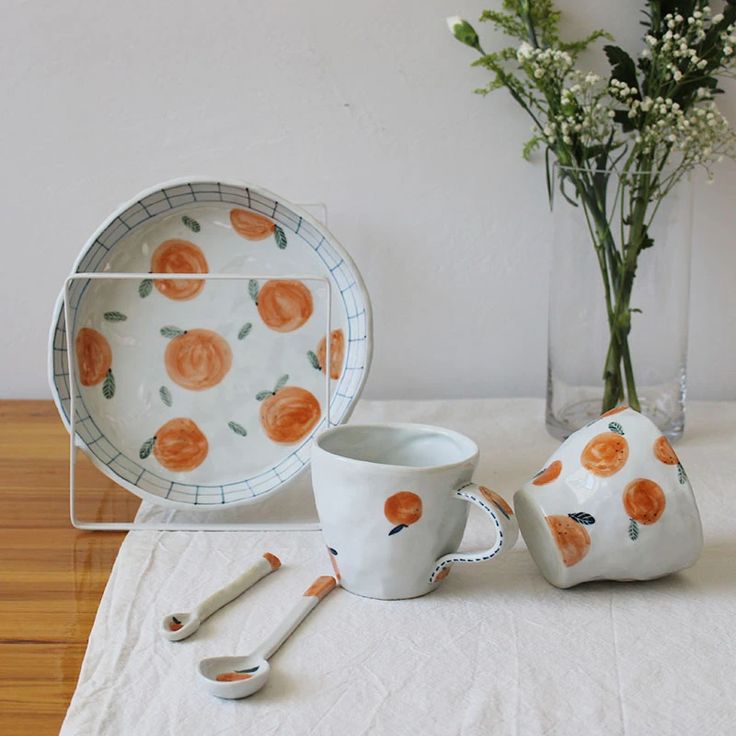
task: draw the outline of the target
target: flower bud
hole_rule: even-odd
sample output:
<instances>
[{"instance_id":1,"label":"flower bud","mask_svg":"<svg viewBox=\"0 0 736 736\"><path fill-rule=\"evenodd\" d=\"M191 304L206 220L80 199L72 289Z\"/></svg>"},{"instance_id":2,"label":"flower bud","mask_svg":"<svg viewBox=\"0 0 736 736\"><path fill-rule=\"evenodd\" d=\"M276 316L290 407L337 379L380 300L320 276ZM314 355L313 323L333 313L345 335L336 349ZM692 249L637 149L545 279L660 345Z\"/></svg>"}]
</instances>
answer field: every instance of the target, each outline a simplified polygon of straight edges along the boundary
<instances>
[{"instance_id":1,"label":"flower bud","mask_svg":"<svg viewBox=\"0 0 736 736\"><path fill-rule=\"evenodd\" d=\"M459 41L477 50L482 52L480 45L479 38L473 27L465 20L457 16L446 18L447 25L453 36Z\"/></svg>"}]
</instances>

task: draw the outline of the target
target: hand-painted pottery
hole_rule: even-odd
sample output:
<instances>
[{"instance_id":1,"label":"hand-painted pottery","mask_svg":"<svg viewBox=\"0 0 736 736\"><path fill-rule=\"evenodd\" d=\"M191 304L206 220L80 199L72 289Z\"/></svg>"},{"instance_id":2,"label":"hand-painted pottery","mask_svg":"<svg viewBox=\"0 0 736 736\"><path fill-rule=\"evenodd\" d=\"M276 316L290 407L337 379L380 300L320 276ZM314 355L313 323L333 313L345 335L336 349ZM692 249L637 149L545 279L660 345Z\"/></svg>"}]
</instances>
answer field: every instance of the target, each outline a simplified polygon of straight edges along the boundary
<instances>
[{"instance_id":1,"label":"hand-painted pottery","mask_svg":"<svg viewBox=\"0 0 736 736\"><path fill-rule=\"evenodd\" d=\"M547 580L556 587L565 588L590 580L649 580L689 567L697 560L703 545L700 517L689 480L675 452L661 432L646 416L626 407L618 407L571 435L548 460L544 467L515 494L514 503L523 537L535 562Z\"/></svg>"},{"instance_id":2,"label":"hand-painted pottery","mask_svg":"<svg viewBox=\"0 0 736 736\"><path fill-rule=\"evenodd\" d=\"M478 459L478 448L471 440L455 432L425 425L386 424L382 425L351 425L328 430L319 435L312 449L312 476L318 512L328 553L338 580L348 591L364 596L382 599L400 599L421 596L433 590L448 574L453 564L490 560L512 548L518 536L518 527L510 505L496 493L471 481ZM488 549L475 552L457 552L468 518L469 502L483 510L495 531L495 540Z\"/></svg>"},{"instance_id":3,"label":"hand-painted pottery","mask_svg":"<svg viewBox=\"0 0 736 736\"><path fill-rule=\"evenodd\" d=\"M326 315L328 290L320 282L290 277L312 275L329 279L331 286L331 424L346 422L365 382L371 358L372 336L370 301L360 275L347 253L325 228L300 209L263 190L242 184L203 180L179 180L146 191L111 215L91 238L74 265L75 272L260 275L265 278L238 280L206 280L186 278L75 280L70 287L71 329L76 379L70 382L67 352L67 333L61 295L55 307L49 347L49 378L56 405L68 429L70 384L76 386L76 427L86 453L101 470L125 488L156 503L189 508L245 504L269 495L306 468L314 435L325 426Z\"/></svg>"}]
</instances>

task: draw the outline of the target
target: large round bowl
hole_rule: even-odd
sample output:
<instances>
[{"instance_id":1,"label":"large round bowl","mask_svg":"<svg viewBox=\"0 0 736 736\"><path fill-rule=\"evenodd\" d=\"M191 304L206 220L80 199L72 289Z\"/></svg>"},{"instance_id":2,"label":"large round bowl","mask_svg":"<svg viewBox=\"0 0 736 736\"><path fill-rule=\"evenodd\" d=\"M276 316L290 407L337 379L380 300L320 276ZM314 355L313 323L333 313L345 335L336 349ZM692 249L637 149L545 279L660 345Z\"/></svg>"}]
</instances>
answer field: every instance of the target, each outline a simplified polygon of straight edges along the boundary
<instances>
[{"instance_id":1,"label":"large round bowl","mask_svg":"<svg viewBox=\"0 0 736 736\"><path fill-rule=\"evenodd\" d=\"M331 424L346 422L365 383L372 355L371 305L360 274L346 251L322 225L301 209L260 188L236 182L194 179L173 181L145 191L110 215L83 248L72 270L81 273L141 273L142 278L78 278L69 283L69 326L65 323L63 290L55 306L49 345L49 380L60 416L69 430L70 390L75 390L76 428L82 449L104 473L128 490L155 503L183 508L245 505L275 492L307 467L312 438L325 427L327 287L306 275L328 279L331 289L331 370L329 416ZM243 274L243 280L145 278L149 274ZM68 368L67 333L73 335L73 378Z\"/></svg>"}]
</instances>

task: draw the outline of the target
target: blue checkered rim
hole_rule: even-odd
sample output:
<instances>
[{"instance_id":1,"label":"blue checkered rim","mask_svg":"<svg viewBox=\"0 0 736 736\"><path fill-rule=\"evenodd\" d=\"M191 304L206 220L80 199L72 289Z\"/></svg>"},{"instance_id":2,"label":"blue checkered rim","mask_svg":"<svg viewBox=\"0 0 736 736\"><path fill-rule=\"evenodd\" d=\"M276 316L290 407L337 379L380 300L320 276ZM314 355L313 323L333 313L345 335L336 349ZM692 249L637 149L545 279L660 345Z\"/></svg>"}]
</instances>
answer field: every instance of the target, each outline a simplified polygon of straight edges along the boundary
<instances>
[{"instance_id":1,"label":"blue checkered rim","mask_svg":"<svg viewBox=\"0 0 736 736\"><path fill-rule=\"evenodd\" d=\"M330 418L333 425L347 421L367 378L372 352L372 325L370 301L359 273L349 256L327 231L305 213L262 189L247 185L209 181L185 181L162 185L141 195L107 220L83 250L73 269L77 273L97 272L103 269L109 255L127 234L149 221L188 204L220 202L246 208L269 217L311 247L322 263L346 316L348 331L344 369L330 400ZM83 396L78 390L75 397L76 415L75 428L87 454L104 473L136 494L160 504L182 507L208 507L249 503L275 491L304 470L309 464L309 449L314 438L324 427L324 418L301 444L274 466L254 476L222 485L196 485L173 481L156 474L121 452L107 439L86 407ZM62 294L57 302L50 335L49 356L49 378L55 402L65 425L69 428L69 374ZM72 281L69 291L69 307L74 319L90 279Z\"/></svg>"}]
</instances>

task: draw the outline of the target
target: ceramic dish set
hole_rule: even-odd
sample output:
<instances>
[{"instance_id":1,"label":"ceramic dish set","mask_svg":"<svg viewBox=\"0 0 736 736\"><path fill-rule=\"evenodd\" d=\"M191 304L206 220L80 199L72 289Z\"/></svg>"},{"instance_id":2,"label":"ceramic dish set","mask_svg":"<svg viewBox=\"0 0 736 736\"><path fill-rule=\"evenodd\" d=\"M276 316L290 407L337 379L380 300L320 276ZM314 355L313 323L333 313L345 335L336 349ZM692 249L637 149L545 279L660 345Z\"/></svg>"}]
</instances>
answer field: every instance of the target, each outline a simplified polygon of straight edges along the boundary
<instances>
[{"instance_id":1,"label":"ceramic dish set","mask_svg":"<svg viewBox=\"0 0 736 736\"><path fill-rule=\"evenodd\" d=\"M371 360L372 330L370 301L360 275L345 249L307 213L260 188L227 181L181 180L146 191L111 215L85 246L55 307L49 346L49 379L61 418L69 429L70 392L75 392L75 427L80 447L105 474L126 489L157 505L194 510L241 506L275 493L312 464L313 488L325 546L337 583L356 595L389 600L419 597L437 588L455 565L496 560L514 546L520 529L535 563L548 581L561 589L596 579L649 580L693 565L703 547L700 519L688 476L668 441L647 418L623 406L574 433L514 495L515 509L501 496L473 478L480 452L471 439L442 428L407 424L345 425L365 383ZM245 697L266 684L269 657L336 583L331 577L318 579L266 641L247 656L204 659L198 671L209 692L224 698ZM188 638L206 618L281 564L268 552L236 580L187 613L167 614L162 633L170 641ZM458 552L471 504L482 512L493 533L488 549Z\"/></svg>"}]
</instances>

